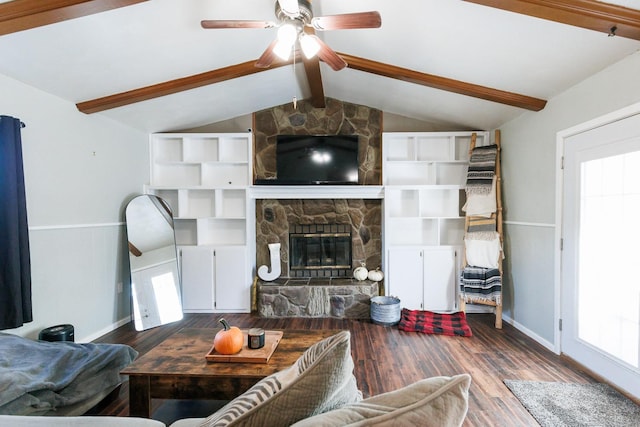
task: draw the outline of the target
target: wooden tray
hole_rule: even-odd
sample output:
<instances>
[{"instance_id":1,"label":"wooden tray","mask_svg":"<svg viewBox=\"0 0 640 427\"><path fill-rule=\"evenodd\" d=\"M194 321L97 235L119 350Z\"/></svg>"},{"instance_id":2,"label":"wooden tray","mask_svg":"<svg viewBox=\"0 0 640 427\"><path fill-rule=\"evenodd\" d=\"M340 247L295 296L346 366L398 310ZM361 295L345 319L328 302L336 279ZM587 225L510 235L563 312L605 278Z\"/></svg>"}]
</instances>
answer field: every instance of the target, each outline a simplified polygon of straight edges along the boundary
<instances>
[{"instance_id":1,"label":"wooden tray","mask_svg":"<svg viewBox=\"0 0 640 427\"><path fill-rule=\"evenodd\" d=\"M205 357L208 362L226 362L249 363L267 363L278 345L283 335L283 331L265 331L265 345L259 349L249 349L247 344L248 336L248 330L243 330L244 338L244 344L241 351L232 355L224 355L216 352L214 348L212 347Z\"/></svg>"}]
</instances>

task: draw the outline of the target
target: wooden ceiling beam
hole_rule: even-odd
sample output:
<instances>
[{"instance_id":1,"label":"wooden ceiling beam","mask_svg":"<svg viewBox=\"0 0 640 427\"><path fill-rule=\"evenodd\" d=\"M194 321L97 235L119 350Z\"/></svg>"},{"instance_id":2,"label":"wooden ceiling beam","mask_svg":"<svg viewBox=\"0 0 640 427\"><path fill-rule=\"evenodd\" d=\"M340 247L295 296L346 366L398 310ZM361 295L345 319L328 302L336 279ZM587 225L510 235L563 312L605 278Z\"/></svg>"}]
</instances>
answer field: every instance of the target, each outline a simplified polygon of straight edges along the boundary
<instances>
[{"instance_id":1,"label":"wooden ceiling beam","mask_svg":"<svg viewBox=\"0 0 640 427\"><path fill-rule=\"evenodd\" d=\"M362 58L337 52L347 63L349 68L390 78L469 96L534 111L541 111L546 105L546 100L536 98L511 92L504 91L435 75L424 73Z\"/></svg>"},{"instance_id":2,"label":"wooden ceiling beam","mask_svg":"<svg viewBox=\"0 0 640 427\"><path fill-rule=\"evenodd\" d=\"M326 108L325 99L321 74L319 58L315 55L310 59L306 58L304 54L300 54L304 65L311 94L309 101L314 108ZM310 27L305 27L304 31L308 34L315 35L315 30Z\"/></svg>"},{"instance_id":3,"label":"wooden ceiling beam","mask_svg":"<svg viewBox=\"0 0 640 427\"><path fill-rule=\"evenodd\" d=\"M255 60L245 62L215 70L210 71L195 75L177 79L140 88L75 104L79 111L88 114L94 113L176 93L241 77L265 71L268 69L255 67ZM274 62L269 69L275 68L291 64L291 61L283 61L279 62Z\"/></svg>"},{"instance_id":4,"label":"wooden ceiling beam","mask_svg":"<svg viewBox=\"0 0 640 427\"><path fill-rule=\"evenodd\" d=\"M312 59L308 59L302 55L302 58L311 94L309 101L314 108L326 108L325 99L320 69L319 60L316 55Z\"/></svg>"},{"instance_id":5,"label":"wooden ceiling beam","mask_svg":"<svg viewBox=\"0 0 640 427\"><path fill-rule=\"evenodd\" d=\"M365 59L343 53L338 53L348 64L349 68L403 81L461 94L534 111L540 111L546 106L546 100L451 79ZM255 67L255 61L249 61L243 63L187 77L148 86L75 104L80 112L90 114L180 92L253 74L268 70ZM305 69L311 90L311 103L317 108L324 108L325 99L320 74L319 64L314 61L304 61ZM269 69L290 65L292 61L281 61L272 63Z\"/></svg>"},{"instance_id":6,"label":"wooden ceiling beam","mask_svg":"<svg viewBox=\"0 0 640 427\"><path fill-rule=\"evenodd\" d=\"M640 40L640 10L632 9L621 6L593 0L464 0L469 2L552 21L631 39Z\"/></svg>"},{"instance_id":7,"label":"wooden ceiling beam","mask_svg":"<svg viewBox=\"0 0 640 427\"><path fill-rule=\"evenodd\" d=\"M25 0L15 0L0 4L0 36L72 19L143 2L147 0Z\"/></svg>"}]
</instances>

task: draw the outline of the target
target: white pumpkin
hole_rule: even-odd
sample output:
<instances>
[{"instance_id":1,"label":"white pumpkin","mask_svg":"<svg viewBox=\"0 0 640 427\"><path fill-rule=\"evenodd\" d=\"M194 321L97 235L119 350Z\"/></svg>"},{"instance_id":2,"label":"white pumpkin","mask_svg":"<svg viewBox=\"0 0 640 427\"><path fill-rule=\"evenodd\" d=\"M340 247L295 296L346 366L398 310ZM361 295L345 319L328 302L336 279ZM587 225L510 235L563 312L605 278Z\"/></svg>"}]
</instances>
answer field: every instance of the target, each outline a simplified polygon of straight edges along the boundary
<instances>
[{"instance_id":1,"label":"white pumpkin","mask_svg":"<svg viewBox=\"0 0 640 427\"><path fill-rule=\"evenodd\" d=\"M374 282L378 282L382 280L384 278L384 274L380 269L379 266L376 270L372 270L368 272L368 279Z\"/></svg>"},{"instance_id":2,"label":"white pumpkin","mask_svg":"<svg viewBox=\"0 0 640 427\"><path fill-rule=\"evenodd\" d=\"M368 271L366 267L365 263L362 263L361 266L354 269L353 275L356 280L362 281L367 279L368 275Z\"/></svg>"}]
</instances>

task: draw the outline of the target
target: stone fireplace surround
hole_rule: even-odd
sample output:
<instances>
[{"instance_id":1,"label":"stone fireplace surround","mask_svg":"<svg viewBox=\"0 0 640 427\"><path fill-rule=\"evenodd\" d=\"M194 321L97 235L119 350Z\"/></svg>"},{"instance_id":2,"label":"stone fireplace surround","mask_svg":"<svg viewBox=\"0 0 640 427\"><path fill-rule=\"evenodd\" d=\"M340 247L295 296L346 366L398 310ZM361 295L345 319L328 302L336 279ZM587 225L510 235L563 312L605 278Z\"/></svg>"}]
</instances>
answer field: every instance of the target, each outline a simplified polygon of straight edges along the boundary
<instances>
[{"instance_id":1,"label":"stone fireplace surround","mask_svg":"<svg viewBox=\"0 0 640 427\"><path fill-rule=\"evenodd\" d=\"M257 265L269 265L270 259L268 244L280 242L281 246L281 277L292 278L289 268L289 235L291 225L336 224L348 225L351 229L352 269L364 263L371 269L381 266L381 200L357 199L287 199L269 200L257 199L256 204L256 255Z\"/></svg>"},{"instance_id":2,"label":"stone fireplace surround","mask_svg":"<svg viewBox=\"0 0 640 427\"><path fill-rule=\"evenodd\" d=\"M314 224L347 224L352 229L352 269L364 263L371 269L380 266L382 257L381 230L382 215L380 199L369 192L360 199L357 188L346 191L350 197L328 197L324 194L314 200L314 193L327 191L306 186L289 190L286 198L270 197L268 188L260 189L255 201L256 223L256 265L270 265L268 244L279 242L281 246L281 277L273 282L257 281L255 291L258 313L267 317L336 317L369 318L369 298L380 294L379 283L359 282L349 278L333 278L293 279L289 273L289 224L309 225ZM359 134L359 186L381 186L381 130L382 114L379 110L326 98L325 109L314 108L306 101L299 102L297 109L288 104L254 113L254 179L266 179L275 177L275 141L278 134ZM274 193L282 193L281 189L274 189ZM296 199L296 191L301 195Z\"/></svg>"}]
</instances>

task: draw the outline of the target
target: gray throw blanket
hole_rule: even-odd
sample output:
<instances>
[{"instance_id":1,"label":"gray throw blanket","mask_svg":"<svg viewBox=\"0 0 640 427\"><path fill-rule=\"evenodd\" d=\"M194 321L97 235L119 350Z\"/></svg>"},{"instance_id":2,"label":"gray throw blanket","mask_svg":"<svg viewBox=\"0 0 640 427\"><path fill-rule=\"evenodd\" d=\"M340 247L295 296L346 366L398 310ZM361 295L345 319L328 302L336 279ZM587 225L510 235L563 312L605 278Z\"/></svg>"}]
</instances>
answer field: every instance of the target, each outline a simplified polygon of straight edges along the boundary
<instances>
[{"instance_id":1,"label":"gray throw blanket","mask_svg":"<svg viewBox=\"0 0 640 427\"><path fill-rule=\"evenodd\" d=\"M495 172L498 149L496 144L487 146L478 146L473 149L470 158L467 176L466 187L467 194L489 194L492 188L493 178Z\"/></svg>"},{"instance_id":2,"label":"gray throw blanket","mask_svg":"<svg viewBox=\"0 0 640 427\"><path fill-rule=\"evenodd\" d=\"M138 353L129 346L117 344L105 344L37 341L5 333L0 333L0 414L23 415L37 415L62 407L80 402L122 382L119 372L133 361Z\"/></svg>"}]
</instances>

